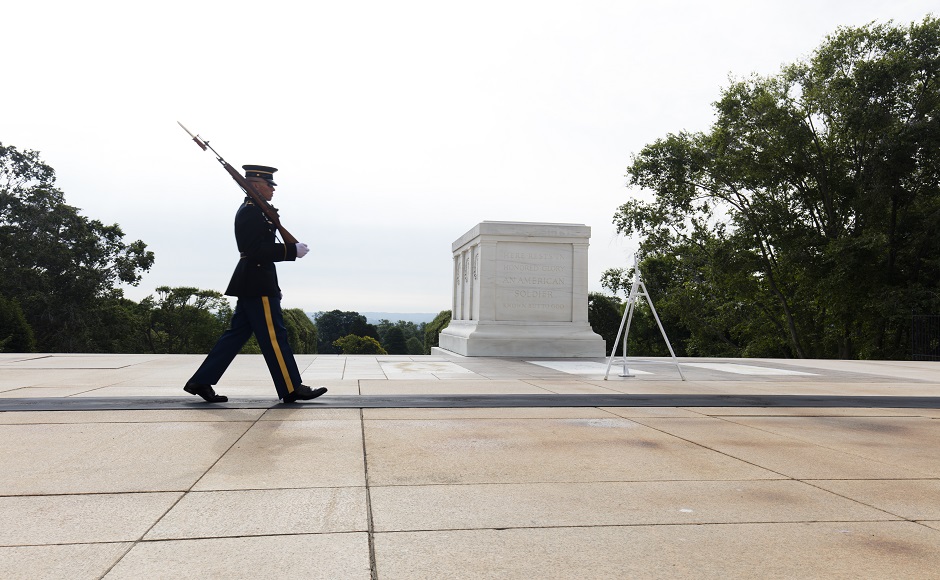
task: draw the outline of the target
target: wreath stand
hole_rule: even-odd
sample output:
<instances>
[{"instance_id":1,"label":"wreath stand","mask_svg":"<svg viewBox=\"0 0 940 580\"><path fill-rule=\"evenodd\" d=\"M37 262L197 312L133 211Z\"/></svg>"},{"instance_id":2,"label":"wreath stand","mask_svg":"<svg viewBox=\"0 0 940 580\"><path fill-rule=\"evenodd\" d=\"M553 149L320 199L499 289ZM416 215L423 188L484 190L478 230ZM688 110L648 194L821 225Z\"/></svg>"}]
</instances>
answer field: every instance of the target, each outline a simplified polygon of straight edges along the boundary
<instances>
[{"instance_id":1,"label":"wreath stand","mask_svg":"<svg viewBox=\"0 0 940 580\"><path fill-rule=\"evenodd\" d=\"M627 340L633 315L639 297L645 298L667 346L673 361L682 380L685 381L680 365L659 318L641 275L636 256L634 256L633 280L627 303L618 333L609 358L603 381L607 381L613 359L622 334L623 336L623 366L622 373L618 376L626 378L636 376L630 373L627 363Z\"/></svg>"}]
</instances>

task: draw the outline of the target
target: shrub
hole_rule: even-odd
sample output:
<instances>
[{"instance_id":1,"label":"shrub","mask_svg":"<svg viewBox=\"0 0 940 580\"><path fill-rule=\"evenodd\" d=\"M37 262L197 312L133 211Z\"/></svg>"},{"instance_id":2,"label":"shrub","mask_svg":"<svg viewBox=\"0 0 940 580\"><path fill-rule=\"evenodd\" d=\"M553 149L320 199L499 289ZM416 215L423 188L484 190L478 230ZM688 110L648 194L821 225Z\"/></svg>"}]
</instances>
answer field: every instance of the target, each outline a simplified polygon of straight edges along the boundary
<instances>
[{"instance_id":1,"label":"shrub","mask_svg":"<svg viewBox=\"0 0 940 580\"><path fill-rule=\"evenodd\" d=\"M344 354L388 354L382 347L377 340L369 336L363 337L350 334L334 341L333 346L337 348Z\"/></svg>"}]
</instances>

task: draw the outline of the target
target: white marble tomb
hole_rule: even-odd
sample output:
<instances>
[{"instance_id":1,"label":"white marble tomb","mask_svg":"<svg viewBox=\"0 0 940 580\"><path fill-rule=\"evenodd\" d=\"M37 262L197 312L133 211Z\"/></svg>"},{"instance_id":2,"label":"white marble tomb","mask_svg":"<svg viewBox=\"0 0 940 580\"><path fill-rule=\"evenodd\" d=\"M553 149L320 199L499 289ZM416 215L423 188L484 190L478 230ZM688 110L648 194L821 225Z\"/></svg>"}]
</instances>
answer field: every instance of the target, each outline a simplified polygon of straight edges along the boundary
<instances>
[{"instance_id":1,"label":"white marble tomb","mask_svg":"<svg viewBox=\"0 0 940 580\"><path fill-rule=\"evenodd\" d=\"M478 224L453 243L454 277L452 304L452 322L440 333L439 348L465 356L554 357L605 357L604 339L593 332L588 322L588 287L587 270L590 227L579 224L565 224L485 221Z\"/></svg>"}]
</instances>

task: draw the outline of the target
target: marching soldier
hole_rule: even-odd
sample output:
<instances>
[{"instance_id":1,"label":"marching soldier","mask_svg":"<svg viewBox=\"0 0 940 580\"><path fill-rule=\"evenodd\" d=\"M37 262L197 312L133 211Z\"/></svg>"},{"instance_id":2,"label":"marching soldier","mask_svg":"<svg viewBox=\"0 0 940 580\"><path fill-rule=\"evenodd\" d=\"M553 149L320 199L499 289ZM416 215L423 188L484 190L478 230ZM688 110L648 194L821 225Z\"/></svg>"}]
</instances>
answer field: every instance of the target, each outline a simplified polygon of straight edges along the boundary
<instances>
[{"instance_id":1,"label":"marching soldier","mask_svg":"<svg viewBox=\"0 0 940 580\"><path fill-rule=\"evenodd\" d=\"M275 238L276 226L248 195L237 212L235 219L235 235L240 258L225 294L238 298L230 328L221 336L200 367L184 387L185 392L201 397L208 402L226 402L228 398L215 392L213 388L247 340L254 334L269 369L279 397L285 403L314 399L328 391L323 387L313 389L303 384L289 343L280 305L281 291L278 285L275 262L292 261L307 254L309 250L305 243L278 243ZM258 165L244 165L245 178L267 202L271 201L276 185L273 179L276 168Z\"/></svg>"}]
</instances>

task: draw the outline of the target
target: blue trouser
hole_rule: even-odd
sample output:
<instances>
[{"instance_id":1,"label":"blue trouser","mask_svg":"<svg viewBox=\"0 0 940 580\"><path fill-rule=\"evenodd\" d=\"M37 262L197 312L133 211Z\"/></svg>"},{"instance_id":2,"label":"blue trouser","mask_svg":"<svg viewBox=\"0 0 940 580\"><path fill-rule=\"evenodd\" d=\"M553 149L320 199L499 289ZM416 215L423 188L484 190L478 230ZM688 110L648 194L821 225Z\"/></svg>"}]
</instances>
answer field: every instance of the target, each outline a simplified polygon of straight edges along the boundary
<instances>
[{"instance_id":1,"label":"blue trouser","mask_svg":"<svg viewBox=\"0 0 940 580\"><path fill-rule=\"evenodd\" d=\"M283 321L279 298L262 297L242 297L238 299L230 327L219 339L197 371L188 383L216 385L230 364L253 333L256 338L274 382L279 398L283 399L286 395L293 392L296 386L301 384L301 377L288 341L287 329Z\"/></svg>"}]
</instances>

